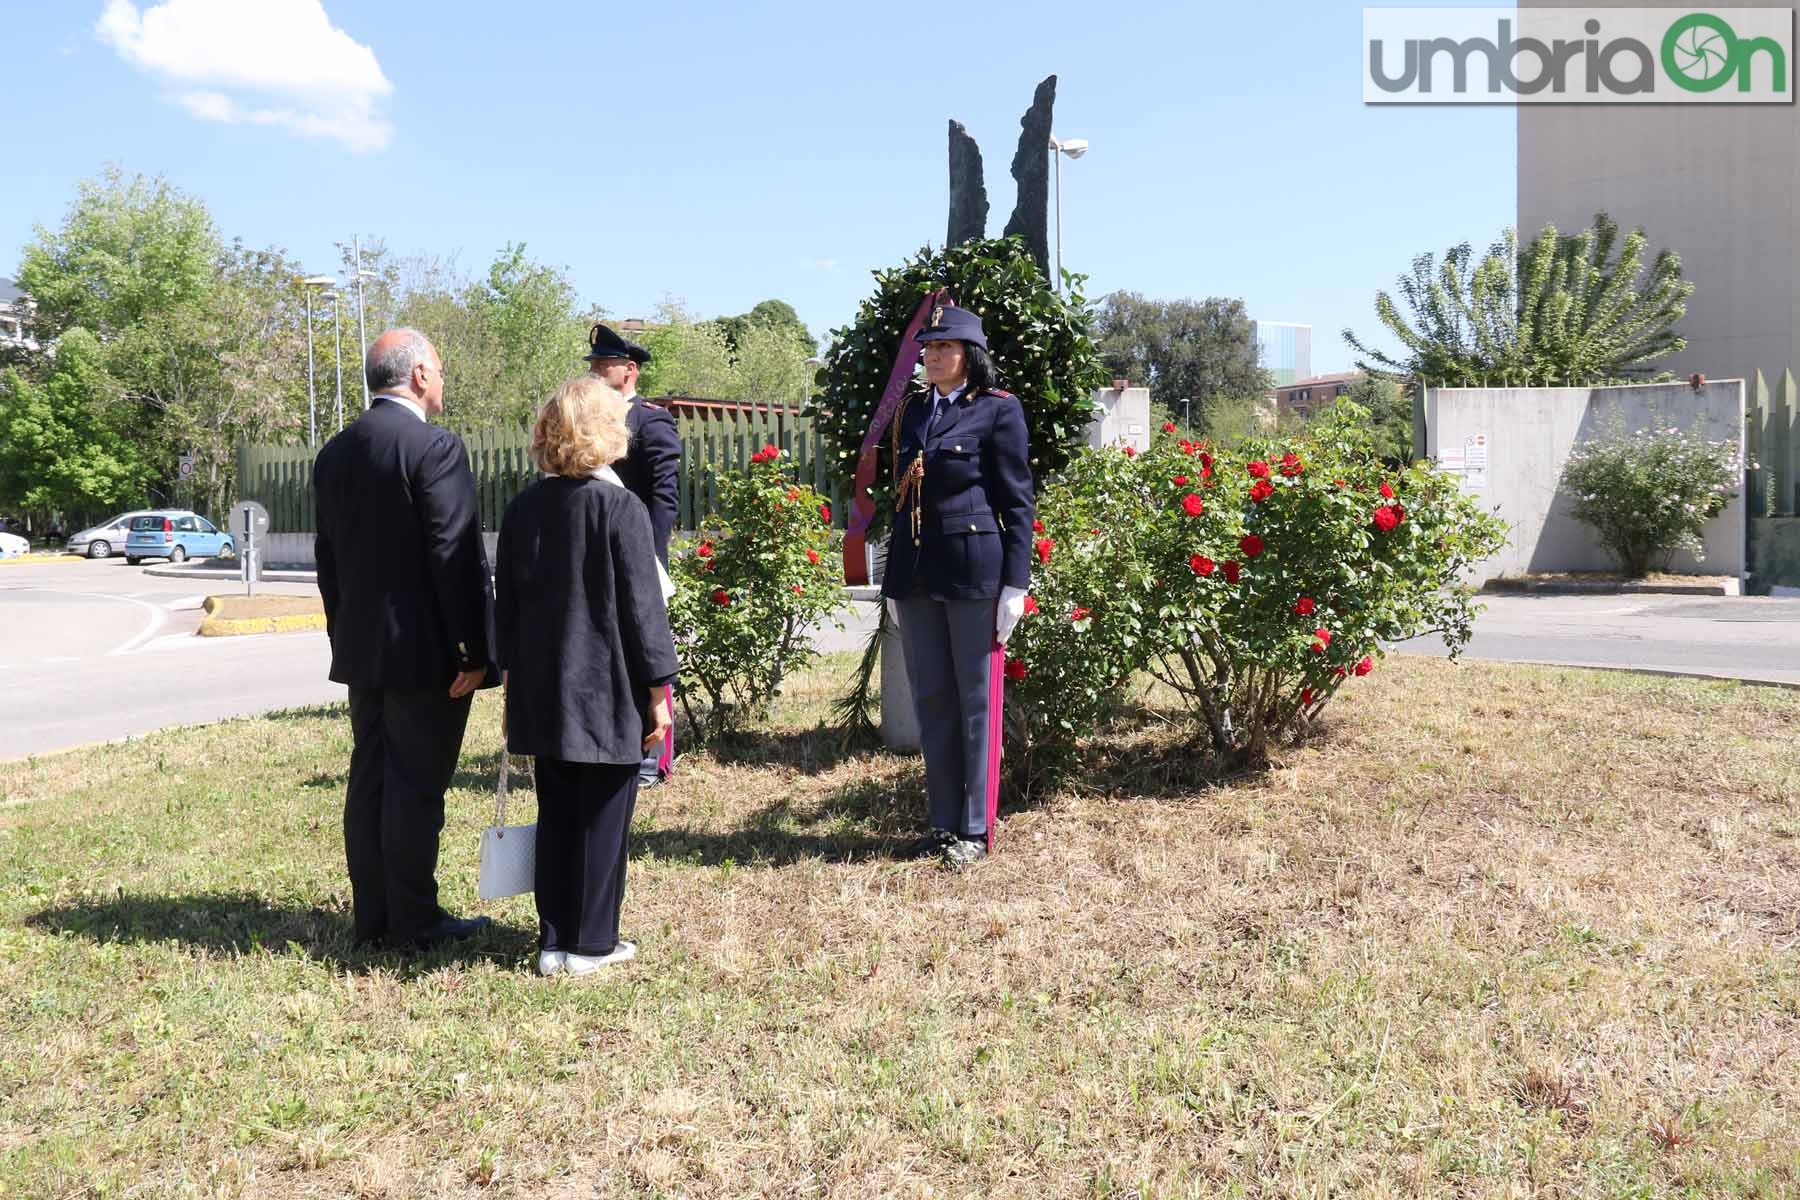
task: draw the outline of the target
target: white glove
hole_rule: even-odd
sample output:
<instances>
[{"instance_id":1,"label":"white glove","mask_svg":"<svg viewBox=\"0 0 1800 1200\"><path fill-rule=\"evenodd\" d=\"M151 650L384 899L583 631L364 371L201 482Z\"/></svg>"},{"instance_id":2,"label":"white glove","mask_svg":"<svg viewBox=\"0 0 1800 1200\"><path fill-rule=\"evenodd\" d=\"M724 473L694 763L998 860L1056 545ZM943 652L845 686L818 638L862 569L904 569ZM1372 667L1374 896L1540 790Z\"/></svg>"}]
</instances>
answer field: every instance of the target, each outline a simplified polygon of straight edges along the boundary
<instances>
[{"instance_id":1,"label":"white glove","mask_svg":"<svg viewBox=\"0 0 1800 1200\"><path fill-rule=\"evenodd\" d=\"M1016 625L1024 614L1025 589L1014 587L1003 586L997 607L995 637L1002 646L1006 643Z\"/></svg>"}]
</instances>

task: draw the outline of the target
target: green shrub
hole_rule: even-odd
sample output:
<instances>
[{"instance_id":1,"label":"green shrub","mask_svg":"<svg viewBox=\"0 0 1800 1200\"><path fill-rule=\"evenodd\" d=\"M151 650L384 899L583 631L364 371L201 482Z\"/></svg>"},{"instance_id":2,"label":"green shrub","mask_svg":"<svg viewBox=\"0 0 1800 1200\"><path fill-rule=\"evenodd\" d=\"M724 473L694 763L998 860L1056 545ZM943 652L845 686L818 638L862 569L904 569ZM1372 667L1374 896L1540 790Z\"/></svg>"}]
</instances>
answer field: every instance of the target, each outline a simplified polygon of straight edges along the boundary
<instances>
[{"instance_id":1,"label":"green shrub","mask_svg":"<svg viewBox=\"0 0 1800 1200\"><path fill-rule=\"evenodd\" d=\"M1675 549L1685 548L1700 554L1705 523L1718 516L1738 493L1745 467L1736 438L1710 442L1698 433L1675 428L1647 429L1626 435L1617 427L1576 447L1563 467L1562 486L1573 496L1572 515L1593 529L1601 544L1631 578L1643 577L1654 563L1665 568Z\"/></svg>"},{"instance_id":2,"label":"green shrub","mask_svg":"<svg viewBox=\"0 0 1800 1200\"><path fill-rule=\"evenodd\" d=\"M841 563L834 551L827 500L810 487L795 482L778 448L771 445L751 456L749 471L713 471L718 499L702 538L672 554L671 571L677 591L668 606L685 686L705 694L714 728L724 728L765 715L787 674L806 665L816 655L805 632L835 612L842 603Z\"/></svg>"},{"instance_id":3,"label":"green shrub","mask_svg":"<svg viewBox=\"0 0 1800 1200\"><path fill-rule=\"evenodd\" d=\"M1009 726L1037 742L1014 752L1053 768L1072 761L1074 740L1092 730L1132 671L1147 670L1177 691L1193 720L1195 740L1208 743L1227 768L1260 764L1275 741L1315 718L1349 679L1372 671L1380 643L1440 632L1454 655L1470 640L1474 608L1469 591L1457 585L1464 568L1501 547L1505 528L1446 476L1421 463L1398 472L1384 467L1370 439L1363 410L1342 401L1301 435L1288 439L1249 439L1231 450L1178 438L1169 424L1146 455L1112 449L1093 451L1044 495L1039 516L1052 545L1034 568L1032 593L1040 613L1025 619L1009 648L1009 675L1021 713L1009 715Z\"/></svg>"}]
</instances>

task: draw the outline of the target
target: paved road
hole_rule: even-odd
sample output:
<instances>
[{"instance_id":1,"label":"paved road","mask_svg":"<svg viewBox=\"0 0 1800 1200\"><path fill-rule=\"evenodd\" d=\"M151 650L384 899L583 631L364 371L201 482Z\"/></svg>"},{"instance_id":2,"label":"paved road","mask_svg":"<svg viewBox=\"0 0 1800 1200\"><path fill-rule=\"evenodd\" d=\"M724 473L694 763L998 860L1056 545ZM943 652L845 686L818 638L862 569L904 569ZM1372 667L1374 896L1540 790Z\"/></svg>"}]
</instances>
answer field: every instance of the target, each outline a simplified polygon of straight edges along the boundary
<instances>
[{"instance_id":1,"label":"paved road","mask_svg":"<svg viewBox=\"0 0 1800 1200\"><path fill-rule=\"evenodd\" d=\"M327 681L328 648L322 633L212 639L193 637L207 591L236 590L227 584L153 578L117 560L91 562L70 559L48 564L0 564L0 760L141 734L171 725L194 724L292 706L342 700L344 689ZM1734 677L1800 685L1800 598L1534 597L1495 596L1478 622L1470 657ZM824 631L818 639L826 649L860 650L876 617L874 604L855 604L846 611L846 629ZM1422 639L1396 647L1406 653L1443 654L1442 643ZM266 591L309 595L310 584L270 584Z\"/></svg>"},{"instance_id":2,"label":"paved road","mask_svg":"<svg viewBox=\"0 0 1800 1200\"><path fill-rule=\"evenodd\" d=\"M208 592L237 590L223 579L210 582L153 578L117 559L96 561L66 559L44 564L0 564L0 760L146 733L169 725L194 724L290 706L343 699L344 689L327 681L328 649L322 633L249 638L200 638L194 635L201 617L200 604ZM312 585L270 584L263 591L314 594Z\"/></svg>"},{"instance_id":3,"label":"paved road","mask_svg":"<svg viewBox=\"0 0 1800 1200\"><path fill-rule=\"evenodd\" d=\"M1466 655L1473 658L1613 668L1735 678L1800 685L1800 599L1780 597L1590 596L1501 596L1482 597L1485 607ZM1403 653L1444 654L1441 639L1422 638L1396 646Z\"/></svg>"}]
</instances>

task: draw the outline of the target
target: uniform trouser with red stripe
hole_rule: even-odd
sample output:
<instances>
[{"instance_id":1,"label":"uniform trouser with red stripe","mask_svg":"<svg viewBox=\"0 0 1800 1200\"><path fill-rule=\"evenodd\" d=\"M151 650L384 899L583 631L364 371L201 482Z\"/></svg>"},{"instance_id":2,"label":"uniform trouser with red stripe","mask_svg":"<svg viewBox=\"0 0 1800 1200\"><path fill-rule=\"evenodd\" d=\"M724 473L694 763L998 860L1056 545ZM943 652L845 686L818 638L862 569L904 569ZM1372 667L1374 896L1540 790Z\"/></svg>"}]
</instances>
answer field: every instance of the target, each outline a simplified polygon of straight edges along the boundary
<instances>
[{"instance_id":1,"label":"uniform trouser with red stripe","mask_svg":"<svg viewBox=\"0 0 1800 1200\"><path fill-rule=\"evenodd\" d=\"M908 677L912 688L926 770L930 826L974 838L988 837L997 806L1001 729L1001 671L995 638L995 600L938 600L917 593L896 603Z\"/></svg>"}]
</instances>

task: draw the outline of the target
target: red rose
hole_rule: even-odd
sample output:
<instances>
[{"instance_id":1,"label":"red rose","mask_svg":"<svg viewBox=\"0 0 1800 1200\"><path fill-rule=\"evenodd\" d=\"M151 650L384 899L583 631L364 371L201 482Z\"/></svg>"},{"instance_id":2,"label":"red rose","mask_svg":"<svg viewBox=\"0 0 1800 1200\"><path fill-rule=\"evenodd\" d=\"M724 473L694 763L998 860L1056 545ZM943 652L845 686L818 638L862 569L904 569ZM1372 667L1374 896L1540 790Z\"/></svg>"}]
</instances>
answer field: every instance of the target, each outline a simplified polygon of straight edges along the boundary
<instances>
[{"instance_id":1,"label":"red rose","mask_svg":"<svg viewBox=\"0 0 1800 1200\"><path fill-rule=\"evenodd\" d=\"M1071 622L1078 622L1087 619L1091 614L1091 609L1084 607L1077 607L1071 612Z\"/></svg>"},{"instance_id":2,"label":"red rose","mask_svg":"<svg viewBox=\"0 0 1800 1200\"><path fill-rule=\"evenodd\" d=\"M1297 454L1290 452L1284 454L1280 469L1282 476L1293 477L1300 475L1304 469L1303 465Z\"/></svg>"},{"instance_id":3,"label":"red rose","mask_svg":"<svg viewBox=\"0 0 1800 1200\"><path fill-rule=\"evenodd\" d=\"M1039 534L1043 534L1045 528L1041 520L1034 520L1032 526L1033 532Z\"/></svg>"},{"instance_id":4,"label":"red rose","mask_svg":"<svg viewBox=\"0 0 1800 1200\"><path fill-rule=\"evenodd\" d=\"M1378 529L1384 532L1392 531L1400 522L1400 518L1392 506L1383 505L1376 508L1372 514L1374 523Z\"/></svg>"},{"instance_id":5,"label":"red rose","mask_svg":"<svg viewBox=\"0 0 1800 1200\"><path fill-rule=\"evenodd\" d=\"M1210 473L1213 467L1214 461L1211 455L1201 451L1198 456L1202 466L1203 472Z\"/></svg>"},{"instance_id":6,"label":"red rose","mask_svg":"<svg viewBox=\"0 0 1800 1200\"><path fill-rule=\"evenodd\" d=\"M703 569L709 572L715 569L717 564L715 559L708 559L704 564Z\"/></svg>"},{"instance_id":7,"label":"red rose","mask_svg":"<svg viewBox=\"0 0 1800 1200\"><path fill-rule=\"evenodd\" d=\"M1207 556L1196 554L1190 558L1190 567L1198 576L1209 576L1215 571L1215 563Z\"/></svg>"},{"instance_id":8,"label":"red rose","mask_svg":"<svg viewBox=\"0 0 1800 1200\"><path fill-rule=\"evenodd\" d=\"M1135 457L1137 452L1134 447L1128 445L1123 447L1123 452L1127 458Z\"/></svg>"},{"instance_id":9,"label":"red rose","mask_svg":"<svg viewBox=\"0 0 1800 1200\"><path fill-rule=\"evenodd\" d=\"M820 556L816 550L808 549L806 553L809 562L816 565L820 560Z\"/></svg>"},{"instance_id":10,"label":"red rose","mask_svg":"<svg viewBox=\"0 0 1800 1200\"><path fill-rule=\"evenodd\" d=\"M1177 475L1172 480L1173 484L1178 487L1186 486L1188 482L1188 476L1184 475Z\"/></svg>"},{"instance_id":11,"label":"red rose","mask_svg":"<svg viewBox=\"0 0 1800 1200\"><path fill-rule=\"evenodd\" d=\"M721 606L729 606L730 602L730 596L726 591L721 589L713 592L712 597L715 603Z\"/></svg>"},{"instance_id":12,"label":"red rose","mask_svg":"<svg viewBox=\"0 0 1800 1200\"><path fill-rule=\"evenodd\" d=\"M1248 472L1253 478L1266 479L1270 472L1268 464L1260 459L1248 463L1247 468Z\"/></svg>"},{"instance_id":13,"label":"red rose","mask_svg":"<svg viewBox=\"0 0 1800 1200\"><path fill-rule=\"evenodd\" d=\"M830 524L831 520L831 512L829 504L820 504L819 513L823 524Z\"/></svg>"},{"instance_id":14,"label":"red rose","mask_svg":"<svg viewBox=\"0 0 1800 1200\"><path fill-rule=\"evenodd\" d=\"M1262 538L1254 534L1246 534L1239 541L1240 550L1249 558L1254 558L1260 555L1265 549L1265 544Z\"/></svg>"},{"instance_id":15,"label":"red rose","mask_svg":"<svg viewBox=\"0 0 1800 1200\"><path fill-rule=\"evenodd\" d=\"M1249 499L1255 503L1261 503L1274 493L1273 485L1266 479L1259 479L1251 488L1249 492Z\"/></svg>"},{"instance_id":16,"label":"red rose","mask_svg":"<svg viewBox=\"0 0 1800 1200\"><path fill-rule=\"evenodd\" d=\"M1315 629L1314 636L1315 640L1311 646L1311 650L1316 653L1324 653L1328 647L1332 637L1330 631L1322 627Z\"/></svg>"},{"instance_id":17,"label":"red rose","mask_svg":"<svg viewBox=\"0 0 1800 1200\"><path fill-rule=\"evenodd\" d=\"M1354 668L1354 674L1359 677L1368 675L1373 669L1373 663L1371 657L1366 656L1356 664Z\"/></svg>"},{"instance_id":18,"label":"red rose","mask_svg":"<svg viewBox=\"0 0 1800 1200\"><path fill-rule=\"evenodd\" d=\"M1008 680L1021 681L1027 677L1028 669L1026 665L1022 660L1016 658L1006 659L1004 666L1004 675Z\"/></svg>"},{"instance_id":19,"label":"red rose","mask_svg":"<svg viewBox=\"0 0 1800 1200\"><path fill-rule=\"evenodd\" d=\"M1165 421L1162 426L1163 433L1172 433L1176 431L1176 427L1174 423L1169 421Z\"/></svg>"},{"instance_id":20,"label":"red rose","mask_svg":"<svg viewBox=\"0 0 1800 1200\"><path fill-rule=\"evenodd\" d=\"M1396 520L1396 524L1403 523L1406 518L1406 511L1402 504L1396 503L1391 506L1394 512Z\"/></svg>"},{"instance_id":21,"label":"red rose","mask_svg":"<svg viewBox=\"0 0 1800 1200\"><path fill-rule=\"evenodd\" d=\"M1204 511L1204 504L1202 500L1197 494L1190 492L1183 497L1182 505L1185 512L1191 517L1199 517Z\"/></svg>"},{"instance_id":22,"label":"red rose","mask_svg":"<svg viewBox=\"0 0 1800 1200\"><path fill-rule=\"evenodd\" d=\"M1346 677L1348 673L1344 667L1336 667L1333 673L1337 678L1342 679Z\"/></svg>"},{"instance_id":23,"label":"red rose","mask_svg":"<svg viewBox=\"0 0 1800 1200\"><path fill-rule=\"evenodd\" d=\"M1385 499L1393 499L1395 494L1393 488L1388 482L1384 480L1380 484L1378 489L1381 496Z\"/></svg>"},{"instance_id":24,"label":"red rose","mask_svg":"<svg viewBox=\"0 0 1800 1200\"><path fill-rule=\"evenodd\" d=\"M1035 550L1040 563L1048 563L1055 546L1054 540L1046 537L1038 539L1035 544Z\"/></svg>"},{"instance_id":25,"label":"red rose","mask_svg":"<svg viewBox=\"0 0 1800 1200\"><path fill-rule=\"evenodd\" d=\"M1223 568L1224 574L1227 582L1234 584L1240 581L1240 566L1235 560L1224 563Z\"/></svg>"},{"instance_id":26,"label":"red rose","mask_svg":"<svg viewBox=\"0 0 1800 1200\"><path fill-rule=\"evenodd\" d=\"M1314 601L1309 597L1301 596L1295 604L1293 611L1296 615L1310 615L1314 613L1316 606Z\"/></svg>"},{"instance_id":27,"label":"red rose","mask_svg":"<svg viewBox=\"0 0 1800 1200\"><path fill-rule=\"evenodd\" d=\"M1300 696L1300 700L1302 707L1309 707L1313 702L1314 698L1314 694L1311 688L1303 688Z\"/></svg>"},{"instance_id":28,"label":"red rose","mask_svg":"<svg viewBox=\"0 0 1800 1200\"><path fill-rule=\"evenodd\" d=\"M1024 597L1023 606L1023 615L1034 615L1040 612L1039 606L1034 597L1028 595Z\"/></svg>"},{"instance_id":29,"label":"red rose","mask_svg":"<svg viewBox=\"0 0 1800 1200\"><path fill-rule=\"evenodd\" d=\"M1334 484L1339 488L1343 488L1347 486L1346 481L1340 478L1334 480Z\"/></svg>"},{"instance_id":30,"label":"red rose","mask_svg":"<svg viewBox=\"0 0 1800 1200\"><path fill-rule=\"evenodd\" d=\"M712 557L714 552L713 544L709 541L703 541L696 549L697 556L704 559Z\"/></svg>"},{"instance_id":31,"label":"red rose","mask_svg":"<svg viewBox=\"0 0 1800 1200\"><path fill-rule=\"evenodd\" d=\"M803 588L801 585L795 584L792 589L795 594L803 594Z\"/></svg>"},{"instance_id":32,"label":"red rose","mask_svg":"<svg viewBox=\"0 0 1800 1200\"><path fill-rule=\"evenodd\" d=\"M797 500L800 494L798 488L794 487L790 487L786 494L786 499L791 502Z\"/></svg>"}]
</instances>

